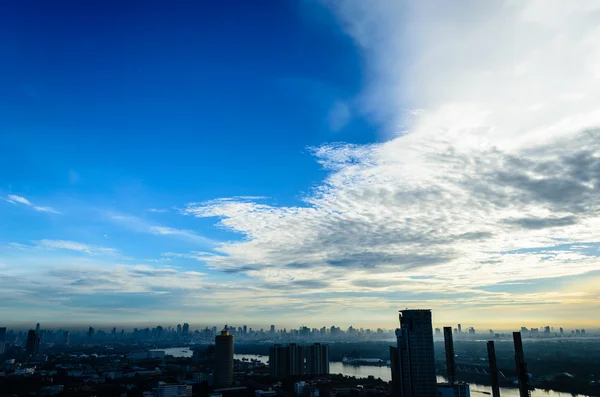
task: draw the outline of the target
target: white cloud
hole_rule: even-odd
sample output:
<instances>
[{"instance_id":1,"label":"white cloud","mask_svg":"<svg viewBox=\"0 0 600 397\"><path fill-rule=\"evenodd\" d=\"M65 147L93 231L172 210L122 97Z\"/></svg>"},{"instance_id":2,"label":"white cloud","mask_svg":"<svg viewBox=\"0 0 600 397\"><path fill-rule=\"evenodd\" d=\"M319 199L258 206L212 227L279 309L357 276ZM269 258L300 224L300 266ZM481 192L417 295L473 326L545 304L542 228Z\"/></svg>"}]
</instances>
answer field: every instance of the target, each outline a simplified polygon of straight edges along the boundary
<instances>
[{"instance_id":1,"label":"white cloud","mask_svg":"<svg viewBox=\"0 0 600 397\"><path fill-rule=\"evenodd\" d=\"M159 225L153 224L141 218L129 215L113 214L107 214L108 218L132 230L142 233L147 233L155 235L172 236L204 246L212 246L215 241L200 235L195 232L190 230L180 229Z\"/></svg>"},{"instance_id":2,"label":"white cloud","mask_svg":"<svg viewBox=\"0 0 600 397\"><path fill-rule=\"evenodd\" d=\"M113 256L119 254L119 251L115 249L82 243L68 240L59 240L41 239L43 240L36 241L31 245L16 243L9 243L9 247L22 251L35 249L36 250L62 250L73 251L83 253L90 255L109 255Z\"/></svg>"},{"instance_id":3,"label":"white cloud","mask_svg":"<svg viewBox=\"0 0 600 397\"><path fill-rule=\"evenodd\" d=\"M22 204L32 208L36 211L41 212L59 214L61 213L51 207L34 205L34 204L24 197L15 195L8 195L5 201L14 204Z\"/></svg>"},{"instance_id":4,"label":"white cloud","mask_svg":"<svg viewBox=\"0 0 600 397\"><path fill-rule=\"evenodd\" d=\"M28 206L32 206L32 204L25 198L20 196L14 195L8 195L7 200L8 201L12 203L20 203Z\"/></svg>"},{"instance_id":5,"label":"white cloud","mask_svg":"<svg viewBox=\"0 0 600 397\"><path fill-rule=\"evenodd\" d=\"M373 77L359 104L392 130L401 124L408 131L384 143L372 145L332 144L312 149L316 158L331 174L305 198L304 206L278 207L251 200L225 199L190 204L181 212L198 217L219 217L218 226L240 233L245 239L227 243L218 248L219 255L202 257L209 266L229 273L242 272L272 287L302 285L302 293L396 292L453 294L460 291L487 297L483 287L530 279L566 277L600 270L598 259L576 250L546 251L541 248L568 242L600 242L600 172L600 133L592 129L600 125L600 82L595 69L600 53L597 39L600 13L588 12L591 3L538 2L469 2L457 4L440 1L370 3L353 1L332 3L348 31L362 47ZM504 294L494 299L514 299L514 295ZM412 112L409 126L406 109L420 109Z\"/></svg>"}]
</instances>

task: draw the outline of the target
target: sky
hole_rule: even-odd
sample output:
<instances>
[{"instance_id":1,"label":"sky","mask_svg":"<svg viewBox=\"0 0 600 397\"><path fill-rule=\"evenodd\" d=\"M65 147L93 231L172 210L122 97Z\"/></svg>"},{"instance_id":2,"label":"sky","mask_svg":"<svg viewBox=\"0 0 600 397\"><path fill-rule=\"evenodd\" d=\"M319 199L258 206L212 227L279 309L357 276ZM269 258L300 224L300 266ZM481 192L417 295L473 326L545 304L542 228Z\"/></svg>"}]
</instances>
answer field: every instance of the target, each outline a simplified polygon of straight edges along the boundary
<instances>
[{"instance_id":1,"label":"sky","mask_svg":"<svg viewBox=\"0 0 600 397\"><path fill-rule=\"evenodd\" d=\"M259 2L63 1L10 2L0 14L0 203L0 318L6 324L177 324L207 325L226 323L239 325L396 327L399 308L432 308L434 324L504 329L532 326L599 327L600 257L600 2L545 0L377 1L284 0Z\"/></svg>"}]
</instances>

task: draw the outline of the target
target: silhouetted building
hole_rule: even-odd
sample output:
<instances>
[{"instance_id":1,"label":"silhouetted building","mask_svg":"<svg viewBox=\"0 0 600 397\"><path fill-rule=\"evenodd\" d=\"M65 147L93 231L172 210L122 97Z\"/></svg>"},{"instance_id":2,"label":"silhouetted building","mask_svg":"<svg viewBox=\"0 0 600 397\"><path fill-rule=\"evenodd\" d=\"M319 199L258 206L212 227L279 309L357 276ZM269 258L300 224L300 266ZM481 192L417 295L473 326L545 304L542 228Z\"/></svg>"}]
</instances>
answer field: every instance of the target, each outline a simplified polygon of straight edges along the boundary
<instances>
[{"instance_id":1,"label":"silhouetted building","mask_svg":"<svg viewBox=\"0 0 600 397\"><path fill-rule=\"evenodd\" d=\"M391 395L395 397L396 396L400 396L401 391L400 390L400 378L399 380L400 372L399 351L398 347L390 346L390 360L391 376L392 386Z\"/></svg>"},{"instance_id":2,"label":"silhouetted building","mask_svg":"<svg viewBox=\"0 0 600 397\"><path fill-rule=\"evenodd\" d=\"M41 327L39 321L36 325L35 333L39 336L40 336L41 331Z\"/></svg>"},{"instance_id":3,"label":"silhouetted building","mask_svg":"<svg viewBox=\"0 0 600 397\"><path fill-rule=\"evenodd\" d=\"M437 384L437 397L470 397L470 389L469 385L463 382L456 382L454 383L441 383Z\"/></svg>"},{"instance_id":4,"label":"silhouetted building","mask_svg":"<svg viewBox=\"0 0 600 397\"><path fill-rule=\"evenodd\" d=\"M520 332L513 332L513 336L515 352L515 361L517 373L519 387L519 391L520 397L530 397L529 383L527 367L524 357L523 347L522 340Z\"/></svg>"},{"instance_id":5,"label":"silhouetted building","mask_svg":"<svg viewBox=\"0 0 600 397\"><path fill-rule=\"evenodd\" d=\"M0 355L3 354L6 348L6 327L0 327Z\"/></svg>"},{"instance_id":6,"label":"silhouetted building","mask_svg":"<svg viewBox=\"0 0 600 397\"><path fill-rule=\"evenodd\" d=\"M300 375L323 375L329 373L329 363L328 346L318 343L312 345L302 346L293 343L287 346L275 345L269 348L269 369L271 376L278 378L283 378L287 376Z\"/></svg>"},{"instance_id":7,"label":"silhouetted building","mask_svg":"<svg viewBox=\"0 0 600 397\"><path fill-rule=\"evenodd\" d=\"M431 310L401 310L400 315L400 327L396 331L398 350L398 358L399 366L396 378L398 382L399 397L437 397L437 392L432 322Z\"/></svg>"},{"instance_id":8,"label":"silhouetted building","mask_svg":"<svg viewBox=\"0 0 600 397\"><path fill-rule=\"evenodd\" d=\"M493 341L488 341L487 344L488 357L490 377L491 381L492 389L492 397L500 397L499 381L498 370L496 359L495 346Z\"/></svg>"},{"instance_id":9,"label":"silhouetted building","mask_svg":"<svg viewBox=\"0 0 600 397\"><path fill-rule=\"evenodd\" d=\"M233 357L234 353L234 336L229 334L229 330L227 326L225 326L220 335L215 336L215 364L213 382L213 386L216 388L225 388L231 386L233 382L233 367L234 361Z\"/></svg>"},{"instance_id":10,"label":"silhouetted building","mask_svg":"<svg viewBox=\"0 0 600 397\"><path fill-rule=\"evenodd\" d=\"M93 337L94 333L95 332L93 327L90 326L88 330L88 336L89 338Z\"/></svg>"},{"instance_id":11,"label":"silhouetted building","mask_svg":"<svg viewBox=\"0 0 600 397\"><path fill-rule=\"evenodd\" d=\"M452 327L444 327L444 338L445 348L446 362L448 383L452 384L456 382L456 374L455 355L453 342L452 331Z\"/></svg>"},{"instance_id":12,"label":"silhouetted building","mask_svg":"<svg viewBox=\"0 0 600 397\"><path fill-rule=\"evenodd\" d=\"M37 334L35 330L29 330L28 333L26 345L26 354L29 356L34 356L38 354L39 350L40 338Z\"/></svg>"},{"instance_id":13,"label":"silhouetted building","mask_svg":"<svg viewBox=\"0 0 600 397\"><path fill-rule=\"evenodd\" d=\"M458 324L458 332L459 334L462 333L462 328L461 324Z\"/></svg>"}]
</instances>

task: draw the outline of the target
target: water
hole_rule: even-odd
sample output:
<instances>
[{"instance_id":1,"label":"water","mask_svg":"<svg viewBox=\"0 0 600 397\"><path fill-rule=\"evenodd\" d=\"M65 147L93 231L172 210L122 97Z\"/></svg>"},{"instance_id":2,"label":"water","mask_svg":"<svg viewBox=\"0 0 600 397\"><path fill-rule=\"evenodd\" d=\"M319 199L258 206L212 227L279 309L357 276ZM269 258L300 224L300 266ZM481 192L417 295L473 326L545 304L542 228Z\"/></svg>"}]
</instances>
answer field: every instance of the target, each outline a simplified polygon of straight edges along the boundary
<instances>
[{"instance_id":1,"label":"water","mask_svg":"<svg viewBox=\"0 0 600 397\"><path fill-rule=\"evenodd\" d=\"M341 374L347 376L353 376L359 378L365 378L372 376L387 381L391 381L391 375L390 368L386 366L349 365L338 362L330 362L330 374ZM574 397L569 393L563 393L555 391L548 391L537 389L531 392L531 397ZM492 391L490 386L476 384L470 383L471 392L473 397L479 396L483 397L487 396L481 392L487 392L490 396ZM172 355L176 357L191 357L193 352L186 348L171 348L164 350L167 355ZM268 356L262 356L247 354L235 354L234 358L240 360L244 358L251 360L257 360L266 364L268 360ZM501 387L500 391L501 397L519 397L519 392L517 388L513 388ZM447 380L443 377L438 377L438 382L444 382ZM585 397L582 394L578 397Z\"/></svg>"}]
</instances>

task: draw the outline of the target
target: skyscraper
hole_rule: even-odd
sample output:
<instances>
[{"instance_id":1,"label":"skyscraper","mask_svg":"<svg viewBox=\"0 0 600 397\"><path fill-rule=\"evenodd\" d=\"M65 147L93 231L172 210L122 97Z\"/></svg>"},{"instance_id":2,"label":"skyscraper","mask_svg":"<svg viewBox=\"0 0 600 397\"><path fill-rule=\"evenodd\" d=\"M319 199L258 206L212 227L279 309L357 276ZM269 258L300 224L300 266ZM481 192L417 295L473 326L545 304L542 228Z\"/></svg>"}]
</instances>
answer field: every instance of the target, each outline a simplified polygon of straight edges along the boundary
<instances>
[{"instance_id":1,"label":"skyscraper","mask_svg":"<svg viewBox=\"0 0 600 397\"><path fill-rule=\"evenodd\" d=\"M4 353L6 345L6 327L0 327L0 355Z\"/></svg>"},{"instance_id":2,"label":"skyscraper","mask_svg":"<svg viewBox=\"0 0 600 397\"><path fill-rule=\"evenodd\" d=\"M231 386L233 382L233 367L234 361L233 357L234 353L234 336L230 334L226 324L220 335L215 336L215 362L213 384L214 388L222 388Z\"/></svg>"},{"instance_id":3,"label":"skyscraper","mask_svg":"<svg viewBox=\"0 0 600 397\"><path fill-rule=\"evenodd\" d=\"M462 328L461 324L458 324L458 332L459 334L462 333Z\"/></svg>"},{"instance_id":4,"label":"skyscraper","mask_svg":"<svg viewBox=\"0 0 600 397\"><path fill-rule=\"evenodd\" d=\"M496 359L495 346L493 341L488 341L487 343L488 357L490 377L492 385L492 397L500 397L499 381L497 364Z\"/></svg>"},{"instance_id":5,"label":"skyscraper","mask_svg":"<svg viewBox=\"0 0 600 397\"><path fill-rule=\"evenodd\" d=\"M400 327L396 331L398 350L398 373L395 377L398 381L398 388L400 392L400 397L437 397L437 391L432 323L431 310L407 310L400 311Z\"/></svg>"},{"instance_id":6,"label":"skyscraper","mask_svg":"<svg viewBox=\"0 0 600 397\"><path fill-rule=\"evenodd\" d=\"M520 332L513 332L513 336L515 352L515 361L516 367L519 386L519 391L520 397L530 397L530 392L529 387L527 366L524 358L524 354L522 341Z\"/></svg>"},{"instance_id":7,"label":"skyscraper","mask_svg":"<svg viewBox=\"0 0 600 397\"><path fill-rule=\"evenodd\" d=\"M329 374L329 365L328 346L324 344L316 343L309 346L304 347L305 366L304 371L307 374L321 375L322 374Z\"/></svg>"},{"instance_id":8,"label":"skyscraper","mask_svg":"<svg viewBox=\"0 0 600 397\"><path fill-rule=\"evenodd\" d=\"M448 382L452 384L456 382L456 374L455 355L453 342L452 331L452 327L444 327L444 334L445 350L446 360L447 374Z\"/></svg>"},{"instance_id":9,"label":"skyscraper","mask_svg":"<svg viewBox=\"0 0 600 397\"><path fill-rule=\"evenodd\" d=\"M269 370L272 377L281 378L292 375L320 375L329 373L329 365L328 346L323 344L317 343L306 346L301 346L293 343L286 346L276 344L269 349Z\"/></svg>"},{"instance_id":10,"label":"skyscraper","mask_svg":"<svg viewBox=\"0 0 600 397\"><path fill-rule=\"evenodd\" d=\"M29 356L34 356L38 354L39 350L40 338L37 334L35 330L29 330L28 333L26 345L26 354Z\"/></svg>"},{"instance_id":11,"label":"skyscraper","mask_svg":"<svg viewBox=\"0 0 600 397\"><path fill-rule=\"evenodd\" d=\"M39 321L36 325L35 333L39 336L40 336L41 327Z\"/></svg>"}]
</instances>

